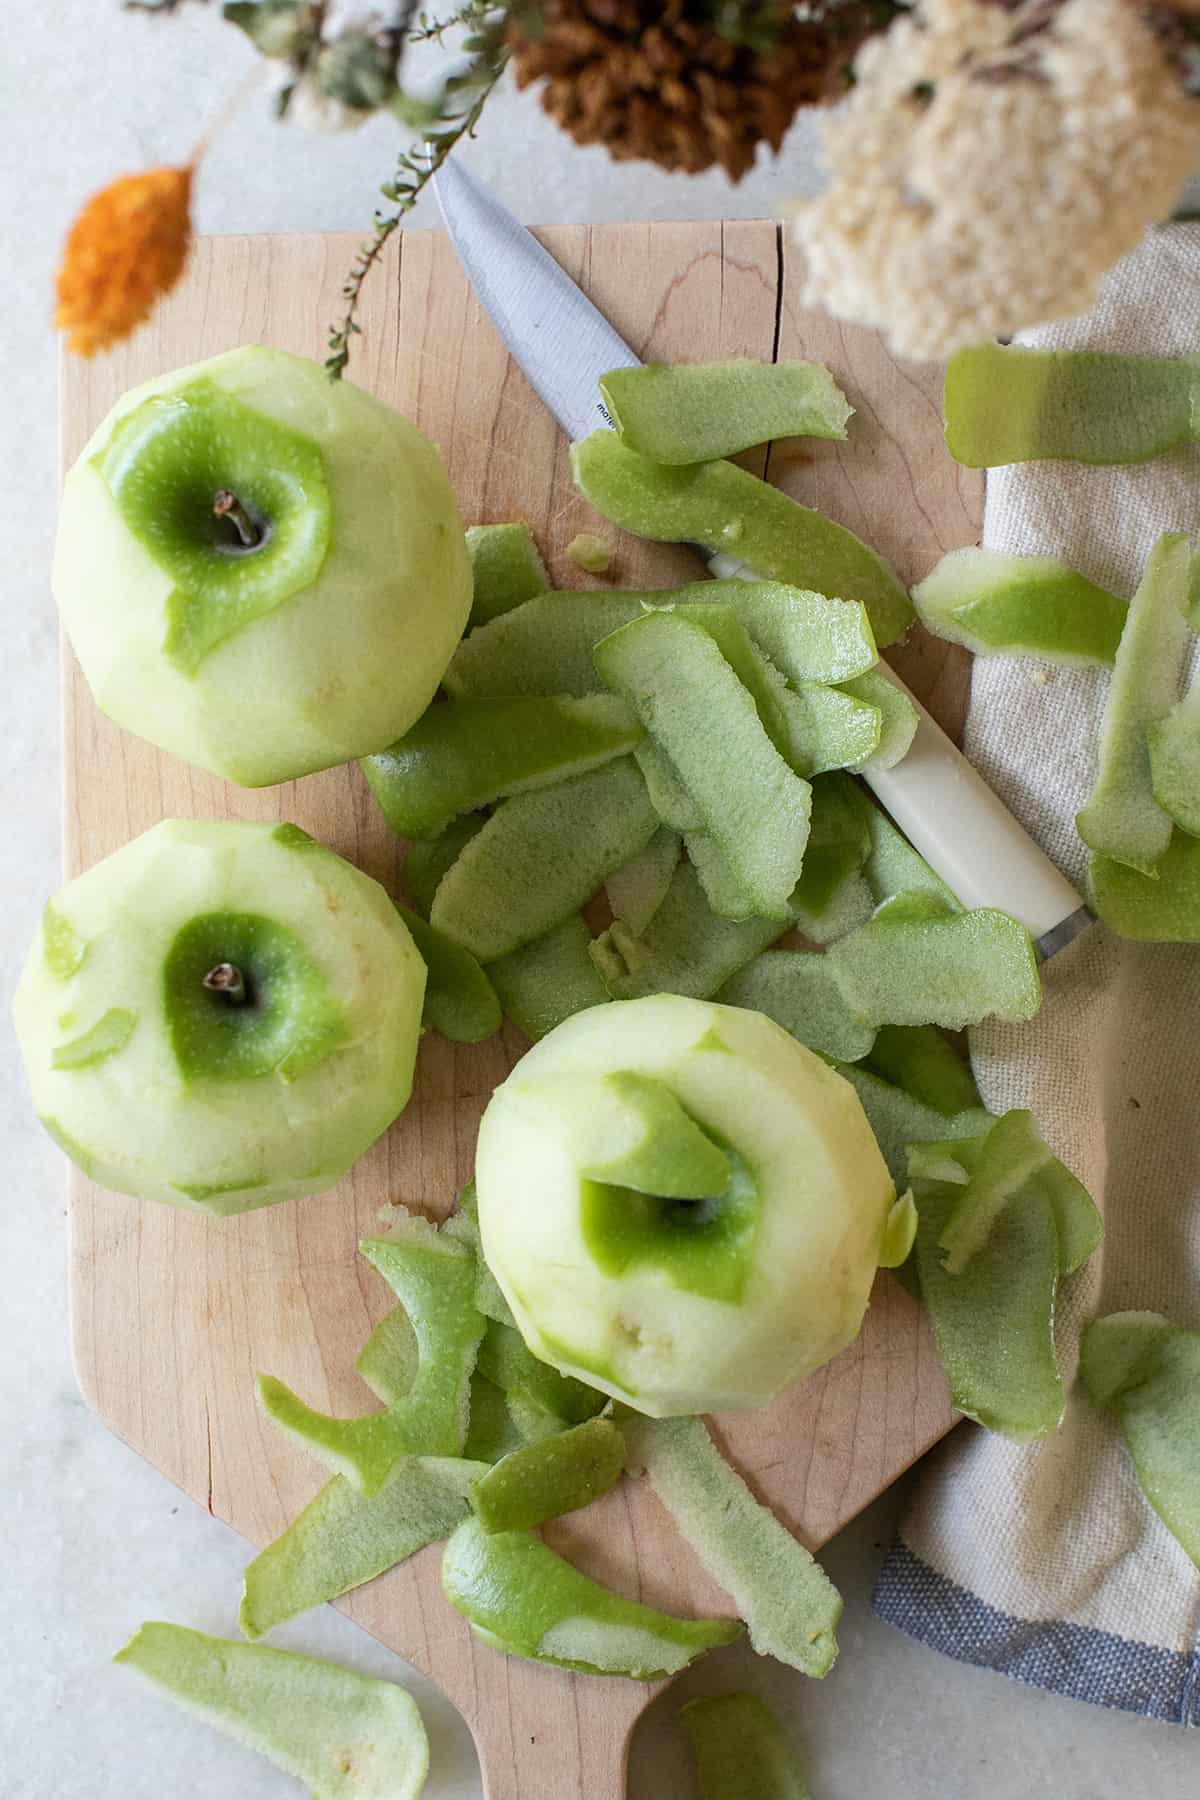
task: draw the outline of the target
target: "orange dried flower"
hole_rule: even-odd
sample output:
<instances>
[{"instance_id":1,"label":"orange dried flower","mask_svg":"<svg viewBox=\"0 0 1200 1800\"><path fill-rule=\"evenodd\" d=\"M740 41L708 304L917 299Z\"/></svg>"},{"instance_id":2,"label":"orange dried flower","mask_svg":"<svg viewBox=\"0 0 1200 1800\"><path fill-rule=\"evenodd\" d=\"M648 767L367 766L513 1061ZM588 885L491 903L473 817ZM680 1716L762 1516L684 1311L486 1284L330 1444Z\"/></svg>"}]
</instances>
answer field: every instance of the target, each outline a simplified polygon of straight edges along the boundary
<instances>
[{"instance_id":1,"label":"orange dried flower","mask_svg":"<svg viewBox=\"0 0 1200 1800\"><path fill-rule=\"evenodd\" d=\"M56 325L68 333L68 348L86 358L128 336L151 312L156 300L175 285L183 271L190 243L190 199L193 169L165 167L118 179L91 198L71 227L57 279Z\"/></svg>"}]
</instances>

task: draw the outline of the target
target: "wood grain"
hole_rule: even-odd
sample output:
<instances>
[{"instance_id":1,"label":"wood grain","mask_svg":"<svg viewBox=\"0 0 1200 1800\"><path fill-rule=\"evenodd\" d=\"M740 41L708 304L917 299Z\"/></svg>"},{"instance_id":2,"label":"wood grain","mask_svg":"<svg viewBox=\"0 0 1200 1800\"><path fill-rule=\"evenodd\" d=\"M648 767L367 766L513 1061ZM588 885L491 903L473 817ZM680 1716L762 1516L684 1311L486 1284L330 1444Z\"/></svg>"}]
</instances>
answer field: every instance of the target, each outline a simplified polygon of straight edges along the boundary
<instances>
[{"instance_id":1,"label":"wood grain","mask_svg":"<svg viewBox=\"0 0 1200 1800\"><path fill-rule=\"evenodd\" d=\"M322 1482L321 1471L256 1412L254 1371L276 1372L318 1406L349 1414L372 1404L353 1367L358 1348L391 1297L354 1251L386 1206L400 1203L441 1218L470 1170L479 1113L525 1046L509 1027L501 1038L469 1050L426 1039L413 1100L401 1120L332 1194L222 1223L101 1192L72 1172L70 1276L74 1357L84 1395L113 1429L208 1509L260 1545L276 1535ZM870 537L911 577L947 547L976 540L980 487L948 462L937 435L934 374L897 367L871 333L845 330L794 305L795 277L770 223L709 224L556 228L544 241L645 357L812 355L829 361L859 410L848 446L775 446L769 476ZM586 581L562 553L574 533L597 522L572 489L563 437L505 354L440 233L395 236L367 296L352 377L413 416L444 453L467 521L528 518L564 587ZM633 1682L581 1678L504 1658L478 1644L441 1596L436 1548L347 1598L348 1613L445 1687L475 1732L490 1800L612 1800L622 1792L629 1731L654 1690ZM947 1430L952 1413L919 1309L888 1276L880 1278L861 1339L826 1369L764 1411L719 1419L716 1432L760 1495L815 1548ZM166 815L293 819L395 889L402 858L354 766L254 794L227 787L121 732L98 714L67 650L64 657L67 872L75 874ZM298 236L202 240L183 285L133 343L98 363L66 362L62 382L62 449L68 466L120 391L161 371L255 339L319 357L354 240ZM729 1610L641 1483L627 1482L596 1507L559 1524L551 1538L592 1572L645 1599L684 1611ZM698 573L691 554L610 533L619 584L656 587ZM906 658L905 674L952 727L966 694L962 664L925 645Z\"/></svg>"}]
</instances>

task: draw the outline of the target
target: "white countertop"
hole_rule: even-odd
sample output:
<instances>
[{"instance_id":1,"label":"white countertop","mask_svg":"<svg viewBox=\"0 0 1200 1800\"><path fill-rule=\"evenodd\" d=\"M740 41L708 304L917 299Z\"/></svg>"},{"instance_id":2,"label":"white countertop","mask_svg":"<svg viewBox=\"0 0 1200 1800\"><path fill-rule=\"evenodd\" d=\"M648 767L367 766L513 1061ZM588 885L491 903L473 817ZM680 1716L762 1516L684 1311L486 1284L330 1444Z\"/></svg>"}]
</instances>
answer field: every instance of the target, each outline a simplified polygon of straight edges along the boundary
<instances>
[{"instance_id":1,"label":"white countertop","mask_svg":"<svg viewBox=\"0 0 1200 1800\"><path fill-rule=\"evenodd\" d=\"M108 1433L80 1400L66 1350L64 1165L31 1117L10 1032L0 1036L5 1197L0 1219L0 1504L5 1518L0 1699L0 1795L6 1800L266 1799L298 1791L286 1778L161 1702L107 1659L143 1618L166 1618L234 1636L244 1545ZM3 760L8 814L1 840L5 988L10 988L45 896L60 883L56 626L48 586L55 494L55 346L48 326L51 275L66 224L81 199L113 176L158 161L179 161L254 57L212 5L165 19L119 12L115 0L60 0L11 20L0 65L0 241L5 245L5 400L0 426L0 494L8 625ZM903 1498L894 1490L829 1547L823 1560L847 1597L840 1663L821 1685L736 1649L707 1660L657 1704L634 1740L632 1800L665 1800L690 1793L672 1710L684 1693L751 1683L776 1703L806 1743L819 1800L1127 1800L1194 1797L1200 1749L1180 1730L1060 1700L951 1662L908 1641L869 1614L869 1588ZM468 155L523 217L535 220L763 216L816 184L809 127L795 130L780 165L731 189L721 176L688 181L575 150L543 119L533 98L501 94ZM336 140L276 127L256 100L216 145L197 183L197 225L205 232L365 227L399 139L387 122ZM282 1645L328 1655L412 1686L429 1720L435 1755L427 1800L472 1800L481 1790L469 1735L453 1710L397 1659L327 1607L278 1635Z\"/></svg>"}]
</instances>

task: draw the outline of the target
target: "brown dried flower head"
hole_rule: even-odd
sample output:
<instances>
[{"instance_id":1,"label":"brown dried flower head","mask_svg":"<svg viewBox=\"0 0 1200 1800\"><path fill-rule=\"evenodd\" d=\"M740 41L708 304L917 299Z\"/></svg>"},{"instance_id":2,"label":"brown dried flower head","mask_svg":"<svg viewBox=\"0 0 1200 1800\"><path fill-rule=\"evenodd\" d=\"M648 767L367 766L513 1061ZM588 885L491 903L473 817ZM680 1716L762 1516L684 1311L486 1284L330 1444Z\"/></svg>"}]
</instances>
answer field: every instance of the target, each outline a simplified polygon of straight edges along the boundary
<instances>
[{"instance_id":1,"label":"brown dried flower head","mask_svg":"<svg viewBox=\"0 0 1200 1800\"><path fill-rule=\"evenodd\" d=\"M66 332L69 349L87 358L128 336L150 314L156 301L175 285L183 271L190 244L190 202L193 168L162 167L116 180L91 198L78 216L69 233L57 280L56 325Z\"/></svg>"},{"instance_id":2,"label":"brown dried flower head","mask_svg":"<svg viewBox=\"0 0 1200 1800\"><path fill-rule=\"evenodd\" d=\"M755 8L764 42L726 35L713 0L530 0L509 7L507 33L518 87L540 82L542 108L580 144L602 144L615 160L638 158L693 175L717 164L736 182L753 166L760 143L777 152L799 106L828 101L844 92L857 45L889 20L895 9L892 0L810 0L803 13L779 0Z\"/></svg>"}]
</instances>

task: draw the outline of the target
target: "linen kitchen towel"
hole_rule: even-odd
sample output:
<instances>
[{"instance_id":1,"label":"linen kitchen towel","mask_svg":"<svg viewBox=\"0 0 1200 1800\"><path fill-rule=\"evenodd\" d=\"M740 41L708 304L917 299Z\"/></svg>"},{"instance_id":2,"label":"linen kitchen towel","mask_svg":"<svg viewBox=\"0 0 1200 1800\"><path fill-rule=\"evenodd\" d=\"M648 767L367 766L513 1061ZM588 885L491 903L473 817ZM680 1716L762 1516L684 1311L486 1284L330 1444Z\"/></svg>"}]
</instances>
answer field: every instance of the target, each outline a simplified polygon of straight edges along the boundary
<instances>
[{"instance_id":1,"label":"linen kitchen towel","mask_svg":"<svg viewBox=\"0 0 1200 1800\"><path fill-rule=\"evenodd\" d=\"M1016 1446L969 1423L956 1429L932 1457L876 1589L877 1614L909 1634L954 1657L1067 1695L1185 1725L1200 1725L1200 1575L1140 1492L1116 1422L1075 1389L1059 1434L1034 1446ZM1181 1325L1200 1328L1200 946L1137 945L1096 925L1045 967L1043 1011L1030 1026L987 1025L972 1032L972 1058L984 1101L993 1110L1032 1108L1052 1148L1087 1185L1105 1214L1103 1247L1060 1291L1057 1335L1065 1381L1075 1381L1080 1327L1092 1317L1124 1309L1155 1309ZM1175 528L1200 540L1200 444L1152 463L1118 469L1036 462L997 470L988 477L984 543L1003 552L1054 554L1118 593L1132 594L1146 556L1160 533ZM994 657L976 662L965 747L974 764L1081 890L1087 857L1072 822L1090 789L1108 674ZM1022 336L1033 346L1166 354L1200 351L1200 227L1158 228L1110 276L1091 314Z\"/></svg>"}]
</instances>

